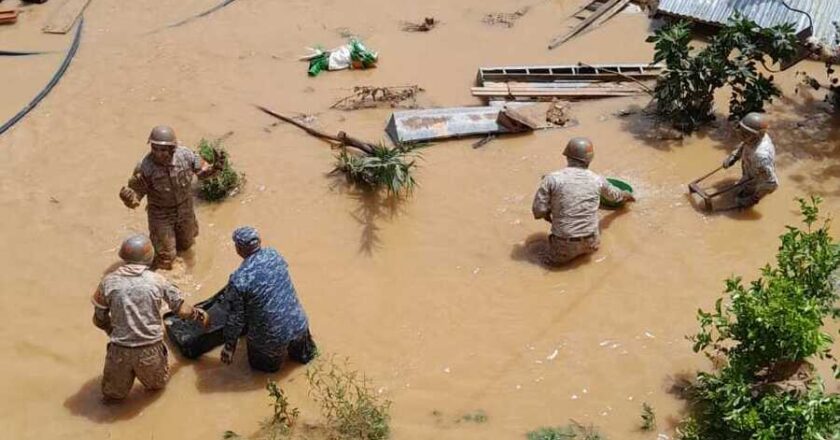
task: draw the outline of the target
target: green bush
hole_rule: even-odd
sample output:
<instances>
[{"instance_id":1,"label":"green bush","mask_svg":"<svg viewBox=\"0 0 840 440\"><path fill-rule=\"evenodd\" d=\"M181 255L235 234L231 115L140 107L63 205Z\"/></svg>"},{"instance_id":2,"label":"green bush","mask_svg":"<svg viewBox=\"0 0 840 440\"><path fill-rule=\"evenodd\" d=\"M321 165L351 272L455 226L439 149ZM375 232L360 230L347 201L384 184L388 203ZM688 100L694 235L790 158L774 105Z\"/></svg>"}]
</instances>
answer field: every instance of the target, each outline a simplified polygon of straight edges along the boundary
<instances>
[{"instance_id":1,"label":"green bush","mask_svg":"<svg viewBox=\"0 0 840 440\"><path fill-rule=\"evenodd\" d=\"M829 233L830 222L824 220L818 227L820 198L812 197L810 201L799 200L805 228L788 227L781 239L775 266L767 265L761 271L761 278L745 286L739 276L726 280L727 304L720 298L711 312L698 311L701 332L691 337L696 352L703 352L721 366L718 371L698 373L696 381L688 390L691 402L691 413L681 424L678 431L682 440L751 440L790 439L813 440L840 439L840 396L826 393L821 381L810 362L813 358L832 359L831 348L833 339L824 329L825 319L838 315L834 273L840 265L840 250Z\"/></svg>"},{"instance_id":2,"label":"green bush","mask_svg":"<svg viewBox=\"0 0 840 440\"><path fill-rule=\"evenodd\" d=\"M224 165L223 168L211 177L201 179L199 183L199 193L202 198L208 201L220 201L234 194L241 186L244 182L244 175L235 171L230 162L229 157L226 156ZM198 147L198 152L204 161L211 164L215 163L217 154L224 152L226 155L226 151L223 147L221 141L217 140L212 142L202 138Z\"/></svg>"},{"instance_id":3,"label":"green bush","mask_svg":"<svg viewBox=\"0 0 840 440\"><path fill-rule=\"evenodd\" d=\"M362 374L350 369L347 362L337 363L332 356L318 359L315 364L308 368L306 374L310 387L310 394L319 405L331 438L339 440L383 440L389 438L390 432L389 423L390 419L389 412L391 402L383 398L374 391L368 379Z\"/></svg>"},{"instance_id":4,"label":"green bush","mask_svg":"<svg viewBox=\"0 0 840 440\"><path fill-rule=\"evenodd\" d=\"M731 88L730 109L729 119L738 119L750 112L763 111L765 104L781 94L773 81L773 76L766 76L758 70L758 65L763 64L765 57L775 62L790 58L795 54L796 42L793 25L784 24L762 29L753 21L736 14L722 30L710 40L708 46L696 52L691 45L691 25L685 21L659 28L647 41L655 44L654 63L665 62L665 71L658 79L654 93L656 100L656 111L659 116L669 121L678 129L685 132L692 132L714 119L714 92L727 84Z\"/></svg>"}]
</instances>

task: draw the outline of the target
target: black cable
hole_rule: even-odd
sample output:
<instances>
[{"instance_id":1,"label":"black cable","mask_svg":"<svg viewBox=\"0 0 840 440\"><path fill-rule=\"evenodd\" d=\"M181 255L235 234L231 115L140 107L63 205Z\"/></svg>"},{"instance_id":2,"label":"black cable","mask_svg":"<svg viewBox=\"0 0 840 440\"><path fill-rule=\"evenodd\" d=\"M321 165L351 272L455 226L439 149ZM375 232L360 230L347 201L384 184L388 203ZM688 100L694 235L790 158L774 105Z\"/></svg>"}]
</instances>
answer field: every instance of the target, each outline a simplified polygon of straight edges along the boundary
<instances>
[{"instance_id":1,"label":"black cable","mask_svg":"<svg viewBox=\"0 0 840 440\"><path fill-rule=\"evenodd\" d=\"M20 111L8 121L0 127L0 136L25 116L54 88L66 71L75 55L80 44L84 20L83 16L79 21L73 41L61 65L52 78L36 97Z\"/></svg>"},{"instance_id":2,"label":"black cable","mask_svg":"<svg viewBox=\"0 0 840 440\"><path fill-rule=\"evenodd\" d=\"M54 53L49 51L12 51L0 50L0 56L22 56L41 55L43 54Z\"/></svg>"},{"instance_id":3,"label":"black cable","mask_svg":"<svg viewBox=\"0 0 840 440\"><path fill-rule=\"evenodd\" d=\"M175 23L168 25L167 28L171 28L180 26L190 22L194 20L208 15L234 2L236 0L223 0L221 3L205 11L193 16Z\"/></svg>"}]
</instances>

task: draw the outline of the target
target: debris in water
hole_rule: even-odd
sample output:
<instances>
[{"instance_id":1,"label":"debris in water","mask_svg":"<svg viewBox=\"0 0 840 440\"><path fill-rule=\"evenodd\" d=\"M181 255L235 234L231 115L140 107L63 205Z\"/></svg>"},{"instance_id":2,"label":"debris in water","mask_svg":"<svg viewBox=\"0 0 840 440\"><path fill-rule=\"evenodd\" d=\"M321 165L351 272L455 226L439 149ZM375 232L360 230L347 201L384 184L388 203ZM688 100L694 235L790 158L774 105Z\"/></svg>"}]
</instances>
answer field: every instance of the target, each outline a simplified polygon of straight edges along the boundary
<instances>
[{"instance_id":1,"label":"debris in water","mask_svg":"<svg viewBox=\"0 0 840 440\"><path fill-rule=\"evenodd\" d=\"M645 331L644 334L647 337L652 339L656 337L655 336L649 332Z\"/></svg>"},{"instance_id":2,"label":"debris in water","mask_svg":"<svg viewBox=\"0 0 840 440\"><path fill-rule=\"evenodd\" d=\"M579 396L575 394L574 394L570 396L571 400L578 400L579 398Z\"/></svg>"},{"instance_id":3,"label":"debris in water","mask_svg":"<svg viewBox=\"0 0 840 440\"><path fill-rule=\"evenodd\" d=\"M553 360L558 356L559 352L558 348L557 350L556 348L550 355L545 358L548 360Z\"/></svg>"},{"instance_id":4,"label":"debris in water","mask_svg":"<svg viewBox=\"0 0 840 440\"><path fill-rule=\"evenodd\" d=\"M549 123L560 126L566 125L570 120L568 112L569 108L568 104L564 104L560 102L555 98L546 113L545 120Z\"/></svg>"},{"instance_id":5,"label":"debris in water","mask_svg":"<svg viewBox=\"0 0 840 440\"><path fill-rule=\"evenodd\" d=\"M433 29L440 22L433 17L425 17L422 23L407 22L403 22L402 30L408 32L427 32Z\"/></svg>"},{"instance_id":6,"label":"debris in water","mask_svg":"<svg viewBox=\"0 0 840 440\"><path fill-rule=\"evenodd\" d=\"M51 196L49 199L51 203L58 204L60 203L60 201L54 197Z\"/></svg>"},{"instance_id":7,"label":"debris in water","mask_svg":"<svg viewBox=\"0 0 840 440\"><path fill-rule=\"evenodd\" d=\"M407 86L379 87L377 86L357 86L353 88L353 94L342 98L332 105L330 108L344 110L353 110L375 108L385 104L393 108L407 108L412 109L417 107L416 98L418 94L425 90L416 85L409 85Z\"/></svg>"},{"instance_id":8,"label":"debris in water","mask_svg":"<svg viewBox=\"0 0 840 440\"><path fill-rule=\"evenodd\" d=\"M481 269L479 268L481 267L476 267L473 271L472 273L475 275L479 273Z\"/></svg>"},{"instance_id":9,"label":"debris in water","mask_svg":"<svg viewBox=\"0 0 840 440\"><path fill-rule=\"evenodd\" d=\"M599 263L603 261L608 257L605 256L600 258L599 258L595 260L595 263Z\"/></svg>"},{"instance_id":10,"label":"debris in water","mask_svg":"<svg viewBox=\"0 0 840 440\"><path fill-rule=\"evenodd\" d=\"M582 391L583 394L588 394L588 389L584 388Z\"/></svg>"},{"instance_id":11,"label":"debris in water","mask_svg":"<svg viewBox=\"0 0 840 440\"><path fill-rule=\"evenodd\" d=\"M443 370L443 372L448 374L448 373L452 372L451 371L449 367L445 367Z\"/></svg>"},{"instance_id":12,"label":"debris in water","mask_svg":"<svg viewBox=\"0 0 840 440\"><path fill-rule=\"evenodd\" d=\"M521 389L521 385L517 384L515 387L516 390L520 390Z\"/></svg>"},{"instance_id":13,"label":"debris in water","mask_svg":"<svg viewBox=\"0 0 840 440\"><path fill-rule=\"evenodd\" d=\"M502 25L508 28L513 27L516 21L529 12L530 7L526 6L512 13L491 13L484 16L482 20L485 24L492 25Z\"/></svg>"}]
</instances>

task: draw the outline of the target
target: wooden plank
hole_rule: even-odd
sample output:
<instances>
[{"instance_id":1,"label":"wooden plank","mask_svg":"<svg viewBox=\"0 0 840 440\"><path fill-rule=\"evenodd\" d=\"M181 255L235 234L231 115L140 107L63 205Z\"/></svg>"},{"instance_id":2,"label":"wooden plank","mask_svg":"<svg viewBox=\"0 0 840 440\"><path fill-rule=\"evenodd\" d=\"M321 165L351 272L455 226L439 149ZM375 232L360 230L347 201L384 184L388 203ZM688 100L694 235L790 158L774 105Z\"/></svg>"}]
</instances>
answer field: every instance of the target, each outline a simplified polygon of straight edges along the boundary
<instances>
[{"instance_id":1,"label":"wooden plank","mask_svg":"<svg viewBox=\"0 0 840 440\"><path fill-rule=\"evenodd\" d=\"M591 25L596 20L607 12L622 0L609 0L600 7L588 17L566 34L553 38L549 44L548 49L553 49L572 38Z\"/></svg>"},{"instance_id":2,"label":"wooden plank","mask_svg":"<svg viewBox=\"0 0 840 440\"><path fill-rule=\"evenodd\" d=\"M54 34L64 34L68 32L91 0L66 0L50 17L47 23L42 29L42 32Z\"/></svg>"}]
</instances>

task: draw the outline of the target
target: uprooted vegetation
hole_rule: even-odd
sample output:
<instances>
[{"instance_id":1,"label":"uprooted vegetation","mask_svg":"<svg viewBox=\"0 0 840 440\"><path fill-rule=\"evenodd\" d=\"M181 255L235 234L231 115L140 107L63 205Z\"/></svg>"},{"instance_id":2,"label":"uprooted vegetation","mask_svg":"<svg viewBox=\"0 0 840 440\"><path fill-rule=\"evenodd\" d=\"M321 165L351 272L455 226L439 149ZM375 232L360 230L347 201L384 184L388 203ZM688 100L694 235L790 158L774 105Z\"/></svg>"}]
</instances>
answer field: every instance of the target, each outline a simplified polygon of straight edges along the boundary
<instances>
[{"instance_id":1,"label":"uprooted vegetation","mask_svg":"<svg viewBox=\"0 0 840 440\"><path fill-rule=\"evenodd\" d=\"M835 275L840 262L840 247L829 234L829 223L826 219L819 225L819 198L799 201L805 229L789 226L781 241L775 265L766 265L761 271L761 277L745 286L739 276L726 280L727 302L719 298L712 312L698 311L700 331L691 338L696 352L702 352L720 367L711 372L700 372L686 391L690 400L689 416L682 420L677 431L681 440L733 440L788 439L817 440L836 439L840 430L840 395L826 393L823 383L811 361L815 358L834 361L831 351L833 339L824 329L825 320L840 317ZM835 374L840 372L834 363Z\"/></svg>"},{"instance_id":2,"label":"uprooted vegetation","mask_svg":"<svg viewBox=\"0 0 840 440\"><path fill-rule=\"evenodd\" d=\"M353 88L353 94L342 98L332 105L330 108L344 110L355 110L373 108L384 106L395 108L417 108L417 95L425 90L416 85L409 85L407 86L394 86L390 87L368 86L357 86Z\"/></svg>"},{"instance_id":3,"label":"uprooted vegetation","mask_svg":"<svg viewBox=\"0 0 840 440\"><path fill-rule=\"evenodd\" d=\"M655 44L654 62L665 62L666 69L657 81L655 91L656 113L682 132L690 133L714 120L714 93L725 85L731 89L729 104L729 118L735 120L751 112L761 112L772 99L781 95L772 75L768 76L758 70L767 58L774 63L793 57L796 51L796 38L791 24L784 24L763 28L752 21L736 14L722 30L712 37L706 47L698 51L691 45L691 25L687 22L672 24L657 30L646 40Z\"/></svg>"},{"instance_id":4,"label":"uprooted vegetation","mask_svg":"<svg viewBox=\"0 0 840 440\"><path fill-rule=\"evenodd\" d=\"M394 147L389 147L383 144L372 144L353 137L344 132L340 132L334 136L312 127L287 116L276 113L264 107L257 106L261 111L283 121L299 127L311 135L335 143L339 151L336 157L336 165L330 175L343 173L349 182L364 189L376 192L382 190L390 196L396 196L407 195L411 193L416 183L413 176L419 149L425 146L424 144L398 145Z\"/></svg>"},{"instance_id":5,"label":"uprooted vegetation","mask_svg":"<svg viewBox=\"0 0 840 440\"><path fill-rule=\"evenodd\" d=\"M201 197L205 200L213 202L220 201L237 193L244 182L244 174L239 173L233 167L220 138L212 142L202 138L198 146L198 153L206 163L214 164L218 160L224 160L223 167L211 177L205 178L200 180L198 190Z\"/></svg>"}]
</instances>

